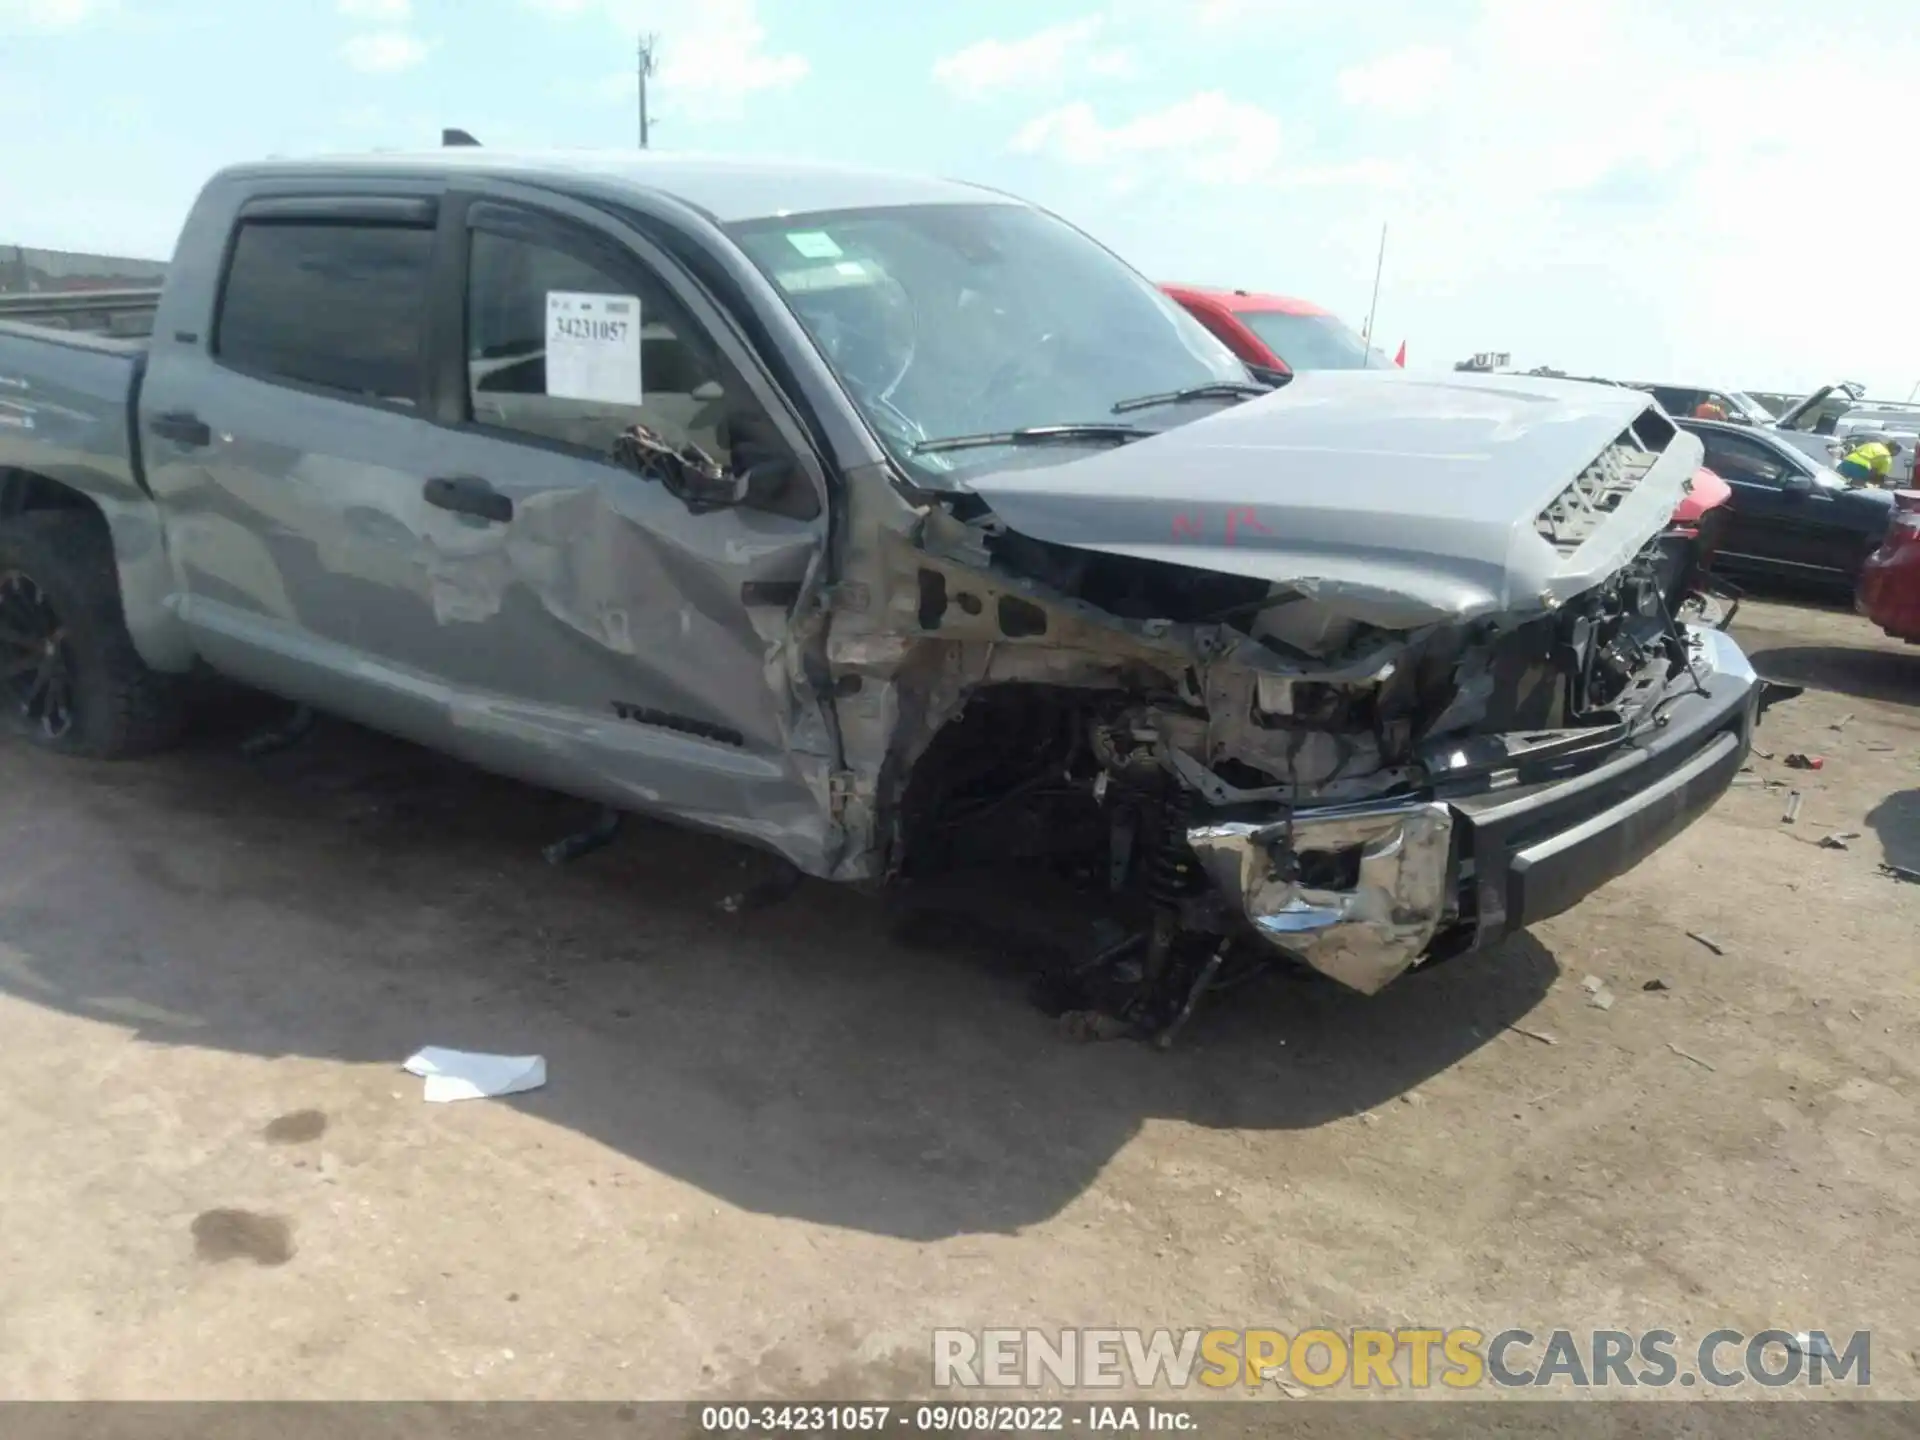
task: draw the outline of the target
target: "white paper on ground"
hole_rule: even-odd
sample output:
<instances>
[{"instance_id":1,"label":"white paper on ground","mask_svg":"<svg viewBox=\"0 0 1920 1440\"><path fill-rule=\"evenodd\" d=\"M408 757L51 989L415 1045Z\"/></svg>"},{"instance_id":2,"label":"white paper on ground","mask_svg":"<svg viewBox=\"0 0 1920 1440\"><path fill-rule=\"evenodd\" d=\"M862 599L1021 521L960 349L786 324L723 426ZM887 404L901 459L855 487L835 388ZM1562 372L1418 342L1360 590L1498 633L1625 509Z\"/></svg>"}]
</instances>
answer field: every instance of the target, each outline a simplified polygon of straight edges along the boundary
<instances>
[{"instance_id":1,"label":"white paper on ground","mask_svg":"<svg viewBox=\"0 0 1920 1440\"><path fill-rule=\"evenodd\" d=\"M407 1072L424 1078L424 1100L434 1103L501 1096L539 1088L547 1082L544 1056L506 1056L462 1051L427 1045L406 1060L403 1067Z\"/></svg>"},{"instance_id":2,"label":"white paper on ground","mask_svg":"<svg viewBox=\"0 0 1920 1440\"><path fill-rule=\"evenodd\" d=\"M545 354L546 394L555 397L631 406L643 404L640 301L638 297L575 292L548 291L547 296L547 330Z\"/></svg>"}]
</instances>

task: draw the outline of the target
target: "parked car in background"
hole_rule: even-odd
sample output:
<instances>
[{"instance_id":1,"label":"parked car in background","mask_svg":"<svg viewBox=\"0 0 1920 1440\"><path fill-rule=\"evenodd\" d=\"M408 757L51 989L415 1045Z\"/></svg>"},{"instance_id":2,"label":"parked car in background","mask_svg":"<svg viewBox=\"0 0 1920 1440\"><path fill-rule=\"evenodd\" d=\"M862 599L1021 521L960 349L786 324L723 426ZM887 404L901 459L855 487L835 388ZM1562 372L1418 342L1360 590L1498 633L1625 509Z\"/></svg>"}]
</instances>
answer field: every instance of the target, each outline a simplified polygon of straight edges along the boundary
<instances>
[{"instance_id":1,"label":"parked car in background","mask_svg":"<svg viewBox=\"0 0 1920 1440\"><path fill-rule=\"evenodd\" d=\"M1920 491L1908 490L1893 493L1894 511L1882 545L1864 562L1856 595L1856 608L1889 636L1920 645Z\"/></svg>"},{"instance_id":2,"label":"parked car in background","mask_svg":"<svg viewBox=\"0 0 1920 1440\"><path fill-rule=\"evenodd\" d=\"M1803 398L1800 393L1773 392L1753 390L1743 392L1761 405L1776 418L1784 414Z\"/></svg>"},{"instance_id":3,"label":"parked car in background","mask_svg":"<svg viewBox=\"0 0 1920 1440\"><path fill-rule=\"evenodd\" d=\"M1396 369L1393 361L1368 345L1362 337L1333 314L1307 301L1277 295L1167 284L1161 287L1247 364L1270 371Z\"/></svg>"},{"instance_id":4,"label":"parked car in background","mask_svg":"<svg viewBox=\"0 0 1920 1440\"><path fill-rule=\"evenodd\" d=\"M1833 437L1840 419L1860 403L1865 393L1865 387L1855 382L1835 382L1818 388L1792 403L1780 413L1776 425L1781 432L1816 438Z\"/></svg>"},{"instance_id":5,"label":"parked car in background","mask_svg":"<svg viewBox=\"0 0 1920 1440\"><path fill-rule=\"evenodd\" d=\"M1721 572L1761 574L1853 590L1865 559L1880 546L1894 508L1888 491L1851 488L1842 476L1808 456L1770 429L1725 422L1679 419L1680 427L1703 441L1705 464L1732 488L1714 564Z\"/></svg>"},{"instance_id":6,"label":"parked car in background","mask_svg":"<svg viewBox=\"0 0 1920 1440\"><path fill-rule=\"evenodd\" d=\"M1722 410L1730 422L1753 425L1769 425L1773 423L1773 414L1744 391L1704 386L1663 384L1647 382L1626 382L1630 387L1651 393L1671 417L1690 418L1700 406L1710 404Z\"/></svg>"},{"instance_id":7,"label":"parked car in background","mask_svg":"<svg viewBox=\"0 0 1920 1440\"><path fill-rule=\"evenodd\" d=\"M1916 449L1920 449L1920 404L1900 401L1881 401L1865 398L1863 385L1845 382L1820 387L1783 412L1773 428L1792 444L1821 463L1833 464L1865 439L1878 436L1891 441L1895 450L1894 465L1889 480L1895 489L1913 480Z\"/></svg>"}]
</instances>

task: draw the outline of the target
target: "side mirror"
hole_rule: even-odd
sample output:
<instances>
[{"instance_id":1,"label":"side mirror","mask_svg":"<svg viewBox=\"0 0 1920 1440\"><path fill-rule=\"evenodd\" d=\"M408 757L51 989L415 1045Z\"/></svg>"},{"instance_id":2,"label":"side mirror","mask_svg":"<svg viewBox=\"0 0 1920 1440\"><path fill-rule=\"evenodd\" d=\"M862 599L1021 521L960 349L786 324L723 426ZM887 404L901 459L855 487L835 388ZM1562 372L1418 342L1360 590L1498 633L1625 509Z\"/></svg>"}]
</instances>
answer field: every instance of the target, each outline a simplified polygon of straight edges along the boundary
<instances>
[{"instance_id":1,"label":"side mirror","mask_svg":"<svg viewBox=\"0 0 1920 1440\"><path fill-rule=\"evenodd\" d=\"M648 427L634 425L624 432L614 446L614 459L644 479L655 480L696 514L745 505L806 520L818 516L818 498L809 486L793 484L800 472L793 459L785 453L765 454L734 469L723 466L690 441L677 450ZM733 453L737 462L754 448L749 444L735 446Z\"/></svg>"},{"instance_id":2,"label":"side mirror","mask_svg":"<svg viewBox=\"0 0 1920 1440\"><path fill-rule=\"evenodd\" d=\"M1813 480L1808 475L1796 472L1785 475L1782 487L1785 494L1792 496L1805 496L1811 494L1815 488Z\"/></svg>"},{"instance_id":3,"label":"side mirror","mask_svg":"<svg viewBox=\"0 0 1920 1440\"><path fill-rule=\"evenodd\" d=\"M622 433L614 447L614 459L645 479L656 480L695 514L739 504L748 494L749 475L731 473L691 441L677 450L650 428L635 424Z\"/></svg>"},{"instance_id":4,"label":"side mirror","mask_svg":"<svg viewBox=\"0 0 1920 1440\"><path fill-rule=\"evenodd\" d=\"M750 477L716 469L711 471L682 463L677 473L670 472L662 478L666 488L696 514L738 505L747 497Z\"/></svg>"}]
</instances>

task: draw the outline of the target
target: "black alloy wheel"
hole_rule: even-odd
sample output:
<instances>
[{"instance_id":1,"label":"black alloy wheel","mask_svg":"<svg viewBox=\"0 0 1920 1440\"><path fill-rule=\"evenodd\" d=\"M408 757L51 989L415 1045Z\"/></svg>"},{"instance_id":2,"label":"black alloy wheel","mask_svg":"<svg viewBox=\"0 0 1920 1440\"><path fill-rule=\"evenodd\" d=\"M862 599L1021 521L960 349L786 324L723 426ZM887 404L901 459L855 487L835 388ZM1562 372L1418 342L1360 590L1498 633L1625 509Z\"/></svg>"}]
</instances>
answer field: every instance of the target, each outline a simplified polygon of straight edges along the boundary
<instances>
[{"instance_id":1,"label":"black alloy wheel","mask_svg":"<svg viewBox=\"0 0 1920 1440\"><path fill-rule=\"evenodd\" d=\"M25 723L47 741L57 742L68 736L76 722L75 697L75 662L65 623L44 589L28 574L15 570L0 574L0 702L15 708Z\"/></svg>"}]
</instances>

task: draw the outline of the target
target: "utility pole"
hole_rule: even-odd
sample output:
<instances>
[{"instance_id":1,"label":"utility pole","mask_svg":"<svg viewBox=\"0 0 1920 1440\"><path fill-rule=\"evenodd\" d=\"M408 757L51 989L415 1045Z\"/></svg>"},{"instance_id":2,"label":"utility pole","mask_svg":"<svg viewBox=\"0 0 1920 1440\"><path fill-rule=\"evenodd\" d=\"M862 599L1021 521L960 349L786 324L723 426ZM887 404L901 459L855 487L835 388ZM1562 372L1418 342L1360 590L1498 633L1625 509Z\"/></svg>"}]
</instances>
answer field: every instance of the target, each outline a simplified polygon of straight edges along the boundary
<instances>
[{"instance_id":1,"label":"utility pole","mask_svg":"<svg viewBox=\"0 0 1920 1440\"><path fill-rule=\"evenodd\" d=\"M650 125L648 105L648 81L656 70L657 35L645 34L639 41L637 54L639 145L643 150L650 147Z\"/></svg>"},{"instance_id":2,"label":"utility pole","mask_svg":"<svg viewBox=\"0 0 1920 1440\"><path fill-rule=\"evenodd\" d=\"M1372 297L1363 330L1363 343L1371 352L1371 336L1377 311L1378 298L1383 267L1387 233L1387 225L1383 222L1382 232Z\"/></svg>"}]
</instances>

